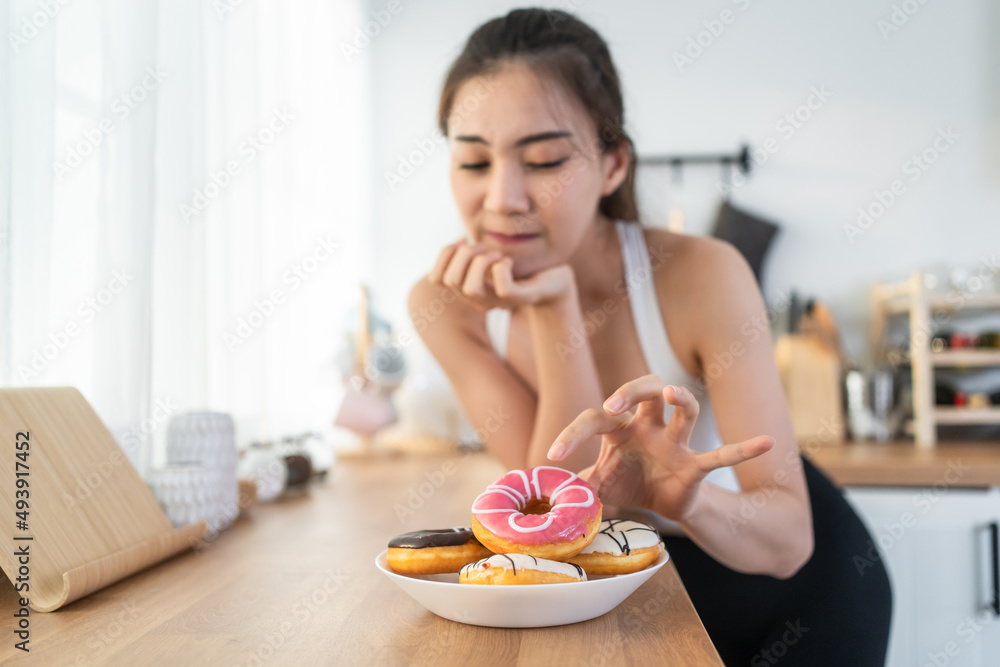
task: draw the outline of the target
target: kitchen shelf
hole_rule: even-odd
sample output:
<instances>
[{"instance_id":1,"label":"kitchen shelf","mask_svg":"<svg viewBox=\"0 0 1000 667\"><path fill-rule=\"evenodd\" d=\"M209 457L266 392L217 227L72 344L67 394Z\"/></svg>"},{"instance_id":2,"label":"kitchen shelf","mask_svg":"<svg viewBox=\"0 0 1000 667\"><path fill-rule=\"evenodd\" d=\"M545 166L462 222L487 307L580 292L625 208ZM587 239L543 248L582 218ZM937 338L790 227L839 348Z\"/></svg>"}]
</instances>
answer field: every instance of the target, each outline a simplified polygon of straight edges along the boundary
<instances>
[{"instance_id":1,"label":"kitchen shelf","mask_svg":"<svg viewBox=\"0 0 1000 667\"><path fill-rule=\"evenodd\" d=\"M975 294L973 295L966 295L961 298L952 298L937 296L927 298L927 304L933 312L945 312L972 309L977 310L988 309L1000 309L1000 294ZM901 314L910 310L912 302L911 294L906 293L902 294L896 293L886 297L885 309L890 314ZM909 280L905 284L909 284Z\"/></svg>"},{"instance_id":2,"label":"kitchen shelf","mask_svg":"<svg viewBox=\"0 0 1000 667\"><path fill-rule=\"evenodd\" d=\"M908 280L889 284L877 283L871 287L872 322L871 335L876 362L882 364L888 357L887 333L889 316L900 314L907 314L909 322L909 363L911 367L913 411L913 433L917 448L933 448L937 440L937 424L1000 424L1000 408L939 407L935 405L934 372L936 368L1000 368L1000 350L986 349L954 349L933 353L930 346L931 338L937 332L932 314L990 310L1000 311L1000 294L994 293L973 294L952 292L945 296L927 294L923 272L915 269Z\"/></svg>"},{"instance_id":3,"label":"kitchen shelf","mask_svg":"<svg viewBox=\"0 0 1000 667\"><path fill-rule=\"evenodd\" d=\"M932 364L937 367L1000 366L1000 350L982 349L955 349L932 353L931 357Z\"/></svg>"},{"instance_id":4,"label":"kitchen shelf","mask_svg":"<svg viewBox=\"0 0 1000 667\"><path fill-rule=\"evenodd\" d=\"M934 418L937 424L1000 424L1000 407L982 408L976 408L941 406L937 406L934 412Z\"/></svg>"},{"instance_id":5,"label":"kitchen shelf","mask_svg":"<svg viewBox=\"0 0 1000 667\"><path fill-rule=\"evenodd\" d=\"M987 367L1000 366L1000 350L980 349L957 349L930 353L932 366L946 368L956 368L960 369L972 367ZM909 359L901 356L896 358L899 365L909 365ZM900 350L895 353L899 355L909 354L908 350L904 351Z\"/></svg>"}]
</instances>

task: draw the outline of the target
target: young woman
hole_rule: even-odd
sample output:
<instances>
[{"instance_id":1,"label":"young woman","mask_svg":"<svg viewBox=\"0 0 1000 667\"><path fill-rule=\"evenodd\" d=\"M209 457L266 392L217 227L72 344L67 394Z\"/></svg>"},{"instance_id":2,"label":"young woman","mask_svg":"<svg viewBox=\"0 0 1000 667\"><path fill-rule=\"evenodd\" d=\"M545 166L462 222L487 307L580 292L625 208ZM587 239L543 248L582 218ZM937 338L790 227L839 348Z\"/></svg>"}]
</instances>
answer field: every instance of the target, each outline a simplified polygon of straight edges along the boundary
<instances>
[{"instance_id":1,"label":"young woman","mask_svg":"<svg viewBox=\"0 0 1000 667\"><path fill-rule=\"evenodd\" d=\"M443 368L472 423L485 434L485 448L510 469L554 464L577 471L593 483L608 506L639 507L660 528L669 552L708 631L727 664L767 664L787 654L790 664L880 665L884 662L890 610L889 583L880 563L859 572L853 559L870 551L869 534L835 487L799 453L773 355L764 304L748 264L732 246L717 240L644 228L636 220L633 143L623 130L622 91L605 42L592 29L564 11L516 10L477 29L448 73L441 98L438 124L452 146L451 187L468 236L444 248L433 270L411 290L409 306L419 333Z\"/></svg>"}]
</instances>

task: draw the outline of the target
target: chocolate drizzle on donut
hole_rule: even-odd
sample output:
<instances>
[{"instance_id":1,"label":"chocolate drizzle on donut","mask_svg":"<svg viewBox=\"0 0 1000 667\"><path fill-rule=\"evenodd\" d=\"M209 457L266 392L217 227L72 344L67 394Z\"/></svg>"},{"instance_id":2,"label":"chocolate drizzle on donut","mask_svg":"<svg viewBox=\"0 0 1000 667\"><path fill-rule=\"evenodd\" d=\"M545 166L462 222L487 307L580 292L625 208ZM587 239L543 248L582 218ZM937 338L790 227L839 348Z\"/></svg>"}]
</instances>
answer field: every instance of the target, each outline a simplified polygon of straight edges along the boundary
<instances>
[{"instance_id":1,"label":"chocolate drizzle on donut","mask_svg":"<svg viewBox=\"0 0 1000 667\"><path fill-rule=\"evenodd\" d=\"M603 521L608 525L599 531L599 534L605 534L616 544L622 554L631 555L631 547L628 541L628 532L637 531L643 531L657 533L651 526L639 525L620 531L615 529L617 525L628 522L628 520L616 519L611 519ZM620 543L616 535L619 534L623 537Z\"/></svg>"},{"instance_id":2,"label":"chocolate drizzle on donut","mask_svg":"<svg viewBox=\"0 0 1000 667\"><path fill-rule=\"evenodd\" d=\"M410 548L417 549L433 547L461 546L476 538L470 528L450 528L444 529L420 530L396 536L389 541L388 548Z\"/></svg>"},{"instance_id":3,"label":"chocolate drizzle on donut","mask_svg":"<svg viewBox=\"0 0 1000 667\"><path fill-rule=\"evenodd\" d=\"M476 562L464 564L460 570L460 576L470 576L473 571L487 572L491 567L499 568L512 571L513 576L518 576L519 572L524 572L532 569L531 565L526 562L529 557L534 564L534 568L542 572L552 572L568 576L573 576L564 569L571 567L575 570L578 578L583 581L587 581L585 569L574 563L548 560L539 558L528 554L510 553L512 554L495 554L491 557L482 559ZM522 559L520 568L517 567L518 559Z\"/></svg>"}]
</instances>

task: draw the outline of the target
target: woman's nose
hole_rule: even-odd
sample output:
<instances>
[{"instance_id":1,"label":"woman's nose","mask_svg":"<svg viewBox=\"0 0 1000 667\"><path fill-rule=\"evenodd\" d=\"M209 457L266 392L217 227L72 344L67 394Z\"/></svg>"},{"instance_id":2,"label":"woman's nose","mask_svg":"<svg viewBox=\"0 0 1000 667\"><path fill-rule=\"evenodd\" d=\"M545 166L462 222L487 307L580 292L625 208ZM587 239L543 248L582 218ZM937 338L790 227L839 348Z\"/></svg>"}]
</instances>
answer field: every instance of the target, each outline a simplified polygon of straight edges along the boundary
<instances>
[{"instance_id":1,"label":"woman's nose","mask_svg":"<svg viewBox=\"0 0 1000 667\"><path fill-rule=\"evenodd\" d=\"M488 211L500 214L526 213L530 207L524 176L518 164L508 163L498 163L489 176L488 188L484 206Z\"/></svg>"}]
</instances>

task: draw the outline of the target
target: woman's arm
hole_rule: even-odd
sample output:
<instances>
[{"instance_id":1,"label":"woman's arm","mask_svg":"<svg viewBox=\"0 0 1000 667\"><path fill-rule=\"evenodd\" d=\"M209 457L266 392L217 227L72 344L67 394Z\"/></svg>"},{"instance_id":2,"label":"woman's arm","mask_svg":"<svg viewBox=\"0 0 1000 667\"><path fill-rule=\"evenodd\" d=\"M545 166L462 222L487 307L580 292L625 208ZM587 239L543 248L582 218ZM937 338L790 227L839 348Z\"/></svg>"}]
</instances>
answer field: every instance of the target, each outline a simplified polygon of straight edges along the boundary
<instances>
[{"instance_id":1,"label":"woman's arm","mask_svg":"<svg viewBox=\"0 0 1000 667\"><path fill-rule=\"evenodd\" d=\"M537 374L539 398L526 467L551 464L546 454L555 438L582 410L599 406L603 398L596 367L589 341L585 336L574 341L571 332L583 332L583 317L574 282L562 297L549 302L528 306L528 318ZM595 461L600 447L600 436L592 436L562 462L562 466L577 473ZM573 350L573 354L566 354L565 350Z\"/></svg>"},{"instance_id":2,"label":"woman's arm","mask_svg":"<svg viewBox=\"0 0 1000 667\"><path fill-rule=\"evenodd\" d=\"M722 442L741 442L761 433L774 437L775 445L769 452L733 466L742 491L735 494L704 483L691 510L681 523L693 541L718 560L736 570L767 573L781 578L793 575L810 558L813 547L812 515L797 442L775 360L766 308L750 266L732 245L712 239L700 239L683 261L695 279L687 287L683 312L692 313L698 335L695 348Z\"/></svg>"},{"instance_id":3,"label":"woman's arm","mask_svg":"<svg viewBox=\"0 0 1000 667\"><path fill-rule=\"evenodd\" d=\"M582 317L574 282L570 282L561 296L522 306L527 312L541 400L514 370L494 353L483 324L483 312L451 287L435 281L433 274L414 285L409 298L411 317L420 335L445 372L471 423L484 437L484 447L508 468L519 469L550 463L545 456L554 436L583 409L599 405L602 397L592 353L587 341L571 355L559 355L559 350L571 349L570 332L582 330ZM593 462L600 445L599 436L594 436L565 466L577 470ZM513 297L500 286L497 296L502 299ZM420 315L432 312L440 313L433 318ZM516 298L526 298L522 292Z\"/></svg>"},{"instance_id":4,"label":"woman's arm","mask_svg":"<svg viewBox=\"0 0 1000 667\"><path fill-rule=\"evenodd\" d=\"M809 559L813 546L812 520L807 490L787 407L772 355L766 315L754 278L743 258L730 246L714 240L693 239L699 247L681 254L672 268L672 286L658 285L661 301L671 302L673 312L684 313L697 341L695 347L703 369L721 437L727 444L708 452L696 452L688 446L699 411L697 397L688 389L664 386L663 379L651 374L622 385L605 403L603 410L586 410L558 435L548 455L557 462L596 434L604 435L597 463L580 474L596 487L603 501L620 506L639 505L681 523L688 536L721 563L739 571L789 578ZM703 482L709 471L732 465L742 490L737 494ZM676 406L668 424L664 420L664 402Z\"/></svg>"},{"instance_id":5,"label":"woman's arm","mask_svg":"<svg viewBox=\"0 0 1000 667\"><path fill-rule=\"evenodd\" d=\"M410 315L417 332L446 375L470 422L481 436L486 450L509 469L521 469L526 459L535 416L536 400L533 391L494 353L482 322L483 312L466 301L452 289L425 277L411 289L408 300Z\"/></svg>"}]
</instances>

